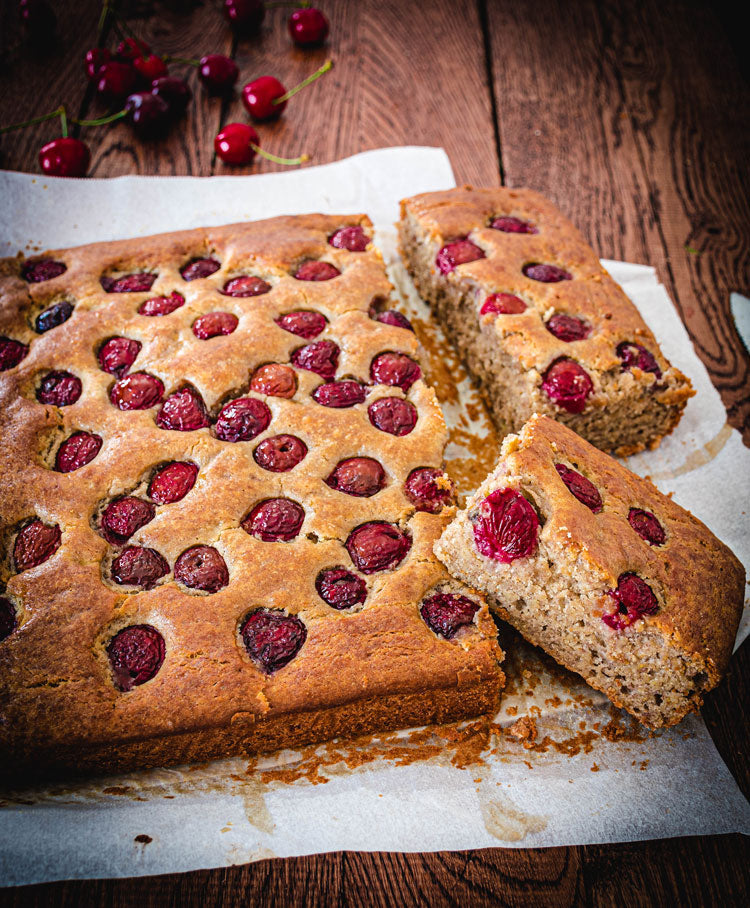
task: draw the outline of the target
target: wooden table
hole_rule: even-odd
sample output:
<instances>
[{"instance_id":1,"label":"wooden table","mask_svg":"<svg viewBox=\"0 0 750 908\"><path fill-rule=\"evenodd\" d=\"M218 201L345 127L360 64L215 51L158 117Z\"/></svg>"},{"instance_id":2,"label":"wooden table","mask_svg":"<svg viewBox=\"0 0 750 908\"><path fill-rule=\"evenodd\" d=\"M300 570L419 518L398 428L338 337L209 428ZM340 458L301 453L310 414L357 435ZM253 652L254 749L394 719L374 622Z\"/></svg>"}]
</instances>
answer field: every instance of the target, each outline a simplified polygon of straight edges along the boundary
<instances>
[{"instance_id":1,"label":"wooden table","mask_svg":"<svg viewBox=\"0 0 750 908\"><path fill-rule=\"evenodd\" d=\"M551 198L574 220L602 256L652 264L669 291L726 406L730 423L750 442L750 362L731 322L729 291L748 291L748 257L750 253L748 90L740 68L741 40L728 5L669 0L570 0L476 0L319 0L332 25L326 48L304 51L292 48L285 25L289 10L270 9L259 37L234 39L219 11L220 2L141 2L121 3L133 29L162 53L193 58L209 52L232 54L241 69L241 83L261 74L274 74L291 87L332 56L335 70L290 103L280 122L259 128L264 148L281 155L309 152L315 165L371 148L407 144L445 146L459 181L533 187ZM46 904L180 905L391 904L533 905L750 904L750 849L740 835L600 846L407 855L340 853L154 878L48 884L0 893L0 903L25 907ZM7 1L0 12L4 88L0 97L0 125L48 112L64 101L73 114L90 117L102 112L82 74L82 55L95 44L98 10L95 0L58 3L58 41L50 52L34 53L24 41L14 3ZM246 119L240 101L206 97L193 68L173 67L187 76L196 96L187 116L164 141L147 144L135 140L127 124L82 130L92 152L91 177L133 173L210 175L238 172L213 158L212 138L223 123ZM750 657L747 645L733 659L728 678L707 702L702 714L721 753L745 794L750 793L747 704ZM0 166L37 173L37 149L60 133L48 122L0 138ZM280 169L259 160L255 172Z\"/></svg>"}]
</instances>

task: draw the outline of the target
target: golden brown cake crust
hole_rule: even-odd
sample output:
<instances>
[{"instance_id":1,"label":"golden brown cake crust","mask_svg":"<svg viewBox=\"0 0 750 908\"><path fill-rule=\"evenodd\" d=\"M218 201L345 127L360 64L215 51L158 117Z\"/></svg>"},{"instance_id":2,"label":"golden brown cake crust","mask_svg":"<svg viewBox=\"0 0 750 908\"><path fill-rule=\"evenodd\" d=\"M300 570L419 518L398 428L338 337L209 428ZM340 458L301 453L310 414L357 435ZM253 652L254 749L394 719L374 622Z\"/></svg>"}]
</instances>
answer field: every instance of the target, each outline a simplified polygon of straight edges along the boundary
<instances>
[{"instance_id":1,"label":"golden brown cake crust","mask_svg":"<svg viewBox=\"0 0 750 908\"><path fill-rule=\"evenodd\" d=\"M450 641L435 635L420 617L419 604L431 589L457 589L431 551L449 515L418 513L403 491L404 480L417 467L441 467L446 430L434 393L420 379L406 391L370 381L370 363L381 350L418 356L413 333L369 318L370 304L391 294L380 254L371 243L363 253L334 248L326 240L337 228L359 224L372 233L367 217L310 215L195 230L49 252L31 259L62 261L66 273L41 283L26 283L20 260L5 260L0 269L0 334L30 345L22 362L0 374L0 526L5 554L0 569L0 594L15 604L18 626L0 645L0 761L4 768L46 752L110 753L117 769L117 755L139 741L145 764L190 758L190 747L169 749L164 742L189 741L191 733L224 743L200 752L213 756L241 748L244 734L227 731L268 718L273 734L256 733L265 750L295 742L294 715L312 716L308 741L346 730L316 717L347 708L356 734L386 725L378 699L405 696L400 721L443 720L484 711L503 685L494 625L483 603L473 623ZM146 371L164 382L164 397L188 383L201 395L212 418L228 399L242 396L263 399L273 413L269 428L250 441L231 443L218 439L210 427L184 433L158 428L157 409L121 411L108 398L116 377L99 369L97 351L113 335L136 339L142 345L130 373ZM156 516L127 541L157 550L169 563L170 573L150 591L117 585L108 575L115 549L102 538L96 523L103 504L125 493L143 498L155 467L168 461L193 461L199 470L195 486L181 501L156 507ZM310 341L278 328L273 319L298 308L320 311L329 323L316 340L334 340L341 349L336 378L355 378L369 386L366 402L343 410L318 405L310 395L325 379L297 367L297 391L290 400L247 391L253 370L265 363L289 363L292 352ZM365 575L369 595L361 610L336 611L319 598L314 582L321 569L341 565L356 572L344 544L352 529L371 520L388 520L412 536L411 550L396 569ZM258 606L299 616L307 628L306 642L288 665L267 675L248 657L239 637L240 621ZM105 647L119 629L135 624L151 624L164 636L167 657L155 677L125 693L115 689ZM290 542L264 542L242 530L240 523L256 503L278 496L301 503L306 515L299 535ZM173 580L172 569L179 554L195 544L214 546L228 564L229 584L213 594L195 592ZM330 488L323 481L342 458L375 457L385 468L386 486L372 498L353 497ZM18 572L11 557L17 533L33 518L61 529L61 545L45 563ZM302 464L288 472L267 472L255 462L252 452L263 439L283 432L297 436L309 447ZM380 397L406 397L419 411L415 430L401 438L374 428L366 407ZM98 433L104 444L92 462L68 474L55 471L53 459L61 441L79 430ZM81 399L64 408L40 404L34 396L43 375L63 368L82 381ZM211 311L231 312L239 319L234 333L200 341L190 329L196 317ZM148 292L105 293L99 278L144 271L158 274ZM261 296L237 298L220 294L226 281L243 273L262 277L272 288ZM37 313L62 298L75 305L69 320L39 336L33 329ZM324 260L342 271L333 281L300 281L291 274L305 260ZM165 317L139 315L143 301L177 290L186 303ZM210 255L222 266L208 277L188 282L179 273L187 262ZM367 728L354 720L358 702L372 721Z\"/></svg>"}]
</instances>

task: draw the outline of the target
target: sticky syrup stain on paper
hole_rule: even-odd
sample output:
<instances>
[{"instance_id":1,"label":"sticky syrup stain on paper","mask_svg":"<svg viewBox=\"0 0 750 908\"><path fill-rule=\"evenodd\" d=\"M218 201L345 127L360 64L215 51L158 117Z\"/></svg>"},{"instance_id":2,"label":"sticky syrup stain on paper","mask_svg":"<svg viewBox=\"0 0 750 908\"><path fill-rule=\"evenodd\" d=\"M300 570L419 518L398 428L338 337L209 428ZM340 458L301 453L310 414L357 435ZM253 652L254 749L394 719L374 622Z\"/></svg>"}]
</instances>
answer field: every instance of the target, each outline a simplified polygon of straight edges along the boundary
<instances>
[{"instance_id":1,"label":"sticky syrup stain on paper","mask_svg":"<svg viewBox=\"0 0 750 908\"><path fill-rule=\"evenodd\" d=\"M523 811L506 795L500 792L494 792L492 797L485 799L480 794L480 806L482 818L486 829L494 837L501 841L510 842L520 842L530 834L541 832L548 826L549 816L530 814Z\"/></svg>"}]
</instances>

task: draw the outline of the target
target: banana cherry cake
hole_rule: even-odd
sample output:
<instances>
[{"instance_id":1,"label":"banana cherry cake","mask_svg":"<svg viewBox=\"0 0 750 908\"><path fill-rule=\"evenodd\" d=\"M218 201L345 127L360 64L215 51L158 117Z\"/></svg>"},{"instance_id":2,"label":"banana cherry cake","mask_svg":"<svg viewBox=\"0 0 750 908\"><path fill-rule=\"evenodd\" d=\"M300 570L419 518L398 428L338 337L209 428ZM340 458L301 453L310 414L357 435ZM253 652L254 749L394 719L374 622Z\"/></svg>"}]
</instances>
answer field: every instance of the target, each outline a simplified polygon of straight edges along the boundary
<instances>
[{"instance_id":1,"label":"banana cherry cake","mask_svg":"<svg viewBox=\"0 0 750 908\"><path fill-rule=\"evenodd\" d=\"M420 195L401 201L400 244L408 268L422 297L428 302L478 382L500 432L517 431L533 413L544 413L564 423L602 450L628 454L654 447L675 427L693 390L688 379L667 361L639 313L574 226L549 202L531 190L499 188L475 189L468 187Z\"/></svg>"},{"instance_id":2,"label":"banana cherry cake","mask_svg":"<svg viewBox=\"0 0 750 908\"><path fill-rule=\"evenodd\" d=\"M434 550L453 575L487 594L499 613L525 637L652 728L677 724L689 710L700 708L704 693L717 685L728 663L743 606L745 571L735 555L698 520L639 477L553 419L536 414L518 434L505 438L500 462L443 533Z\"/></svg>"},{"instance_id":3,"label":"banana cherry cake","mask_svg":"<svg viewBox=\"0 0 750 908\"><path fill-rule=\"evenodd\" d=\"M450 578L431 551L450 515L450 485L441 468L446 429L435 395L422 380L415 337L405 317L387 308L391 288L367 218L310 215L84 246L0 263L0 539L0 763L4 777L48 768L111 771L273 749L371 731L479 715L494 711L503 680L494 624L482 597Z\"/></svg>"}]
</instances>

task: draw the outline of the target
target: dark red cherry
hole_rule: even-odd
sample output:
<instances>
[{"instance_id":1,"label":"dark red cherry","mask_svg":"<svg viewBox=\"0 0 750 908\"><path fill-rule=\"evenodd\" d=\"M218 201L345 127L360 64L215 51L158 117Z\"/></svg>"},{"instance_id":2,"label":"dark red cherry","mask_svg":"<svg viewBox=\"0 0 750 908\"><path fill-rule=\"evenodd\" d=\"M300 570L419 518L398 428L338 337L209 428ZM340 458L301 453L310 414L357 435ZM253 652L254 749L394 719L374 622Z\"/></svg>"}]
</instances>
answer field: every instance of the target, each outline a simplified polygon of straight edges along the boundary
<instances>
[{"instance_id":1,"label":"dark red cherry","mask_svg":"<svg viewBox=\"0 0 750 908\"><path fill-rule=\"evenodd\" d=\"M163 505L174 503L183 499L194 486L198 473L198 466L192 462L178 461L167 464L158 469L151 480L147 493L156 504Z\"/></svg>"},{"instance_id":2,"label":"dark red cherry","mask_svg":"<svg viewBox=\"0 0 750 908\"><path fill-rule=\"evenodd\" d=\"M420 614L427 625L434 633L443 637L448 640L452 639L461 628L472 624L479 605L463 595L447 593L436 593L424 600L420 608Z\"/></svg>"},{"instance_id":3,"label":"dark red cherry","mask_svg":"<svg viewBox=\"0 0 750 908\"><path fill-rule=\"evenodd\" d=\"M109 503L102 514L101 519L101 526L102 534L109 544L120 546L124 544L135 532L154 518L156 512L153 504L132 496L125 496Z\"/></svg>"},{"instance_id":4,"label":"dark red cherry","mask_svg":"<svg viewBox=\"0 0 750 908\"><path fill-rule=\"evenodd\" d=\"M617 588L608 594L617 602L617 609L614 613L602 615L602 621L614 630L621 630L627 628L637 620L647 615L655 614L659 609L658 601L650 586L637 575L631 572L626 572L619 576Z\"/></svg>"},{"instance_id":5,"label":"dark red cherry","mask_svg":"<svg viewBox=\"0 0 750 908\"><path fill-rule=\"evenodd\" d=\"M544 323L547 330L560 340L567 342L571 342L587 338L591 332L591 328L586 322L579 318L561 313L555 313Z\"/></svg>"},{"instance_id":6,"label":"dark red cherry","mask_svg":"<svg viewBox=\"0 0 750 908\"><path fill-rule=\"evenodd\" d=\"M555 467L563 482L574 497L589 508L594 513L600 513L603 508L603 502L600 493L594 484L580 473L561 463L556 463Z\"/></svg>"},{"instance_id":7,"label":"dark red cherry","mask_svg":"<svg viewBox=\"0 0 750 908\"><path fill-rule=\"evenodd\" d=\"M381 521L374 521L359 526L348 537L346 547L356 568L363 573L367 574L395 568L404 558L411 547L411 538L392 524Z\"/></svg>"},{"instance_id":8,"label":"dark red cherry","mask_svg":"<svg viewBox=\"0 0 750 908\"><path fill-rule=\"evenodd\" d=\"M321 571L318 575L315 582L316 589L320 597L330 606L339 610L350 608L365 601L367 596L367 588L364 580L343 567L336 567Z\"/></svg>"},{"instance_id":9,"label":"dark red cherry","mask_svg":"<svg viewBox=\"0 0 750 908\"><path fill-rule=\"evenodd\" d=\"M155 80L168 75L168 67L164 60L160 57L154 54L150 54L137 57L131 62L141 78L142 82L150 84Z\"/></svg>"},{"instance_id":10,"label":"dark red cherry","mask_svg":"<svg viewBox=\"0 0 750 908\"><path fill-rule=\"evenodd\" d=\"M408 318L396 310L386 310L375 315L375 320L384 324L401 328L412 331L414 330Z\"/></svg>"},{"instance_id":11,"label":"dark red cherry","mask_svg":"<svg viewBox=\"0 0 750 908\"><path fill-rule=\"evenodd\" d=\"M265 294L271 290L271 285L259 277L247 275L244 275L228 280L220 292L225 295L237 298L243 298L252 297Z\"/></svg>"},{"instance_id":12,"label":"dark red cherry","mask_svg":"<svg viewBox=\"0 0 750 908\"><path fill-rule=\"evenodd\" d=\"M125 101L126 118L142 138L153 138L163 135L168 127L170 118L168 105L164 99L150 92L138 92L129 95Z\"/></svg>"},{"instance_id":13,"label":"dark red cherry","mask_svg":"<svg viewBox=\"0 0 750 908\"><path fill-rule=\"evenodd\" d=\"M527 307L524 301L515 295L507 293L494 293L487 297L480 310L480 315L505 314L520 314L524 312Z\"/></svg>"},{"instance_id":14,"label":"dark red cherry","mask_svg":"<svg viewBox=\"0 0 750 908\"><path fill-rule=\"evenodd\" d=\"M22 270L23 279L29 283L34 283L45 282L59 276L67 270L65 263L55 261L51 259L46 259L33 262L26 262Z\"/></svg>"},{"instance_id":15,"label":"dark red cherry","mask_svg":"<svg viewBox=\"0 0 750 908\"><path fill-rule=\"evenodd\" d=\"M304 459L308 451L306 444L296 436L285 434L281 434L264 439L255 449L253 456L258 465L271 472L285 472L291 470Z\"/></svg>"},{"instance_id":16,"label":"dark red cherry","mask_svg":"<svg viewBox=\"0 0 750 908\"><path fill-rule=\"evenodd\" d=\"M653 513L642 509L634 508L630 508L628 516L628 521L637 534L651 545L656 546L663 545L666 540L666 534L662 525Z\"/></svg>"},{"instance_id":17,"label":"dark red cherry","mask_svg":"<svg viewBox=\"0 0 750 908\"><path fill-rule=\"evenodd\" d=\"M274 363L270 363L259 367L253 374L250 385L250 389L260 394L288 399L293 397L297 389L297 379L295 371L289 365Z\"/></svg>"},{"instance_id":18,"label":"dark red cherry","mask_svg":"<svg viewBox=\"0 0 750 908\"><path fill-rule=\"evenodd\" d=\"M97 357L100 367L104 372L114 375L119 379L127 373L137 357L142 345L138 340L122 337L114 337L105 342L100 349Z\"/></svg>"},{"instance_id":19,"label":"dark red cherry","mask_svg":"<svg viewBox=\"0 0 750 908\"><path fill-rule=\"evenodd\" d=\"M296 310L275 318L275 323L285 330L295 335L308 339L314 338L324 330L327 324L326 318L318 312L307 310Z\"/></svg>"},{"instance_id":20,"label":"dark red cherry","mask_svg":"<svg viewBox=\"0 0 750 908\"><path fill-rule=\"evenodd\" d=\"M267 428L270 423L272 416L271 411L265 403L255 398L238 398L225 404L221 409L215 425L215 431L216 437L224 441L233 442L245 441L253 439Z\"/></svg>"},{"instance_id":21,"label":"dark red cherry","mask_svg":"<svg viewBox=\"0 0 750 908\"><path fill-rule=\"evenodd\" d=\"M205 405L199 393L192 388L186 387L172 393L164 402L157 416L156 422L161 429L179 431L192 431L209 426L209 420Z\"/></svg>"},{"instance_id":22,"label":"dark red cherry","mask_svg":"<svg viewBox=\"0 0 750 908\"><path fill-rule=\"evenodd\" d=\"M290 541L298 535L304 521L305 514L304 510L297 502L284 498L275 498L266 500L257 504L243 520L241 524L242 529L250 535L254 536L265 542Z\"/></svg>"},{"instance_id":23,"label":"dark red cherry","mask_svg":"<svg viewBox=\"0 0 750 908\"><path fill-rule=\"evenodd\" d=\"M376 355L371 364L370 377L374 383L399 387L406 392L411 386L416 381L421 377L421 370L418 364L407 355L393 352L387 352Z\"/></svg>"},{"instance_id":24,"label":"dark red cherry","mask_svg":"<svg viewBox=\"0 0 750 908\"><path fill-rule=\"evenodd\" d=\"M223 9L225 18L234 29L241 33L249 33L257 31L262 23L265 16L265 6L262 0L224 0Z\"/></svg>"},{"instance_id":25,"label":"dark red cherry","mask_svg":"<svg viewBox=\"0 0 750 908\"><path fill-rule=\"evenodd\" d=\"M288 29L293 42L300 47L310 47L318 45L324 42L329 32L329 23L323 13L317 8L309 7L295 10L291 15L288 22Z\"/></svg>"},{"instance_id":26,"label":"dark red cherry","mask_svg":"<svg viewBox=\"0 0 750 908\"><path fill-rule=\"evenodd\" d=\"M511 216L501 216L492 220L490 227L497 230L508 233L531 234L537 234L539 231L533 224L525 220Z\"/></svg>"},{"instance_id":27,"label":"dark red cherry","mask_svg":"<svg viewBox=\"0 0 750 908\"><path fill-rule=\"evenodd\" d=\"M114 60L104 63L99 69L97 81L97 91L109 102L115 103L120 102L135 90L138 80L138 74L134 67L128 63Z\"/></svg>"},{"instance_id":28,"label":"dark red cherry","mask_svg":"<svg viewBox=\"0 0 750 908\"><path fill-rule=\"evenodd\" d=\"M277 118L287 106L287 100L274 105L274 100L283 96L287 90L279 80L271 76L262 76L246 84L242 90L242 100L245 107L252 117L259 122Z\"/></svg>"},{"instance_id":29,"label":"dark red cherry","mask_svg":"<svg viewBox=\"0 0 750 908\"><path fill-rule=\"evenodd\" d=\"M335 408L347 408L363 402L367 394L367 388L355 380L344 380L325 383L317 387L312 394L313 399L320 405Z\"/></svg>"},{"instance_id":30,"label":"dark red cherry","mask_svg":"<svg viewBox=\"0 0 750 908\"><path fill-rule=\"evenodd\" d=\"M8 638L12 632L16 629L17 623L17 618L15 606L8 598L0 596L0 642Z\"/></svg>"},{"instance_id":31,"label":"dark red cherry","mask_svg":"<svg viewBox=\"0 0 750 908\"><path fill-rule=\"evenodd\" d=\"M215 311L199 316L192 325L192 330L194 334L198 339L205 340L218 336L228 335L234 332L238 324L238 317L231 313L220 311Z\"/></svg>"},{"instance_id":32,"label":"dark red cherry","mask_svg":"<svg viewBox=\"0 0 750 908\"><path fill-rule=\"evenodd\" d=\"M436 263L441 273L446 274L451 273L457 266L481 259L485 257L485 251L466 238L447 244L441 248L436 257Z\"/></svg>"},{"instance_id":33,"label":"dark red cherry","mask_svg":"<svg viewBox=\"0 0 750 908\"><path fill-rule=\"evenodd\" d=\"M86 465L96 457L103 444L102 438L98 435L91 433L80 431L72 434L61 444L56 456L55 468L58 472L67 473L78 469Z\"/></svg>"},{"instance_id":34,"label":"dark red cherry","mask_svg":"<svg viewBox=\"0 0 750 908\"><path fill-rule=\"evenodd\" d=\"M50 306L41 312L37 317L35 321L35 328L37 332L41 334L62 324L69 319L73 311L73 306L68 300L64 300Z\"/></svg>"},{"instance_id":35,"label":"dark red cherry","mask_svg":"<svg viewBox=\"0 0 750 908\"><path fill-rule=\"evenodd\" d=\"M622 361L622 371L628 371L634 367L638 368L644 372L656 374L657 379L661 378L662 372L653 354L640 344L633 342L621 342L617 348L617 355Z\"/></svg>"},{"instance_id":36,"label":"dark red cherry","mask_svg":"<svg viewBox=\"0 0 750 908\"><path fill-rule=\"evenodd\" d=\"M68 177L85 177L90 164L90 153L87 145L81 140L70 137L62 137L51 141L42 147L39 153L39 162L42 172L49 176Z\"/></svg>"},{"instance_id":37,"label":"dark red cherry","mask_svg":"<svg viewBox=\"0 0 750 908\"><path fill-rule=\"evenodd\" d=\"M476 547L481 554L502 563L509 563L517 559L530 556L536 549L539 526L539 519L533 507L521 493L510 488L496 490L488 495L480 505L473 529Z\"/></svg>"},{"instance_id":38,"label":"dark red cherry","mask_svg":"<svg viewBox=\"0 0 750 908\"><path fill-rule=\"evenodd\" d=\"M585 408L587 399L593 389L593 383L587 372L577 363L567 358L560 358L551 364L543 376L542 388L551 400L564 410L573 413L581 413Z\"/></svg>"},{"instance_id":39,"label":"dark red cherry","mask_svg":"<svg viewBox=\"0 0 750 908\"><path fill-rule=\"evenodd\" d=\"M523 266L522 271L525 276L539 282L550 283L554 283L573 279L572 275L561 267L552 264L536 263L530 263Z\"/></svg>"},{"instance_id":40,"label":"dark red cherry","mask_svg":"<svg viewBox=\"0 0 750 908\"><path fill-rule=\"evenodd\" d=\"M113 59L111 53L107 48L101 47L95 47L86 52L84 66L86 75L89 81L96 81L102 66Z\"/></svg>"},{"instance_id":41,"label":"dark red cherry","mask_svg":"<svg viewBox=\"0 0 750 908\"><path fill-rule=\"evenodd\" d=\"M338 366L339 348L337 344L329 340L323 340L311 343L294 351L291 357L292 364L302 369L316 373L325 379L332 379L335 375Z\"/></svg>"},{"instance_id":42,"label":"dark red cherry","mask_svg":"<svg viewBox=\"0 0 750 908\"><path fill-rule=\"evenodd\" d=\"M15 541L13 551L13 561L15 570L19 572L36 567L47 561L57 550L61 543L61 531L58 525L47 525L37 518L26 525L18 534Z\"/></svg>"},{"instance_id":43,"label":"dark red cherry","mask_svg":"<svg viewBox=\"0 0 750 908\"><path fill-rule=\"evenodd\" d=\"M312 281L317 282L330 280L342 274L337 268L328 262L313 260L309 260L300 265L294 275L295 279L303 281Z\"/></svg>"},{"instance_id":44,"label":"dark red cherry","mask_svg":"<svg viewBox=\"0 0 750 908\"><path fill-rule=\"evenodd\" d=\"M82 384L80 379L68 371L57 370L47 373L37 389L36 396L38 401L43 404L61 407L71 405L77 402L82 392Z\"/></svg>"},{"instance_id":45,"label":"dark red cherry","mask_svg":"<svg viewBox=\"0 0 750 908\"><path fill-rule=\"evenodd\" d=\"M147 56L151 54L151 48L145 41L132 37L127 37L120 41L117 47L116 54L118 60L125 62L131 62L137 58Z\"/></svg>"},{"instance_id":46,"label":"dark red cherry","mask_svg":"<svg viewBox=\"0 0 750 908\"><path fill-rule=\"evenodd\" d=\"M398 398L390 397L377 399L368 408L368 416L373 426L380 430L396 436L404 436L410 433L416 424L418 416L417 410L411 402Z\"/></svg>"},{"instance_id":47,"label":"dark red cherry","mask_svg":"<svg viewBox=\"0 0 750 908\"><path fill-rule=\"evenodd\" d=\"M147 590L153 588L159 579L169 573L169 565L162 555L154 549L132 545L127 547L112 561L111 576L113 581L119 585L136 586Z\"/></svg>"},{"instance_id":48,"label":"dark red cherry","mask_svg":"<svg viewBox=\"0 0 750 908\"><path fill-rule=\"evenodd\" d=\"M150 317L163 316L167 315L184 305L185 299L182 295L175 291L166 296L161 296L152 298L143 302L138 309L139 314Z\"/></svg>"},{"instance_id":49,"label":"dark red cherry","mask_svg":"<svg viewBox=\"0 0 750 908\"><path fill-rule=\"evenodd\" d=\"M252 127L244 123L229 123L217 134L214 140L214 148L217 155L224 163L239 165L251 163L257 152L253 146L258 146L260 141L258 134Z\"/></svg>"},{"instance_id":50,"label":"dark red cherry","mask_svg":"<svg viewBox=\"0 0 750 908\"><path fill-rule=\"evenodd\" d=\"M357 497L371 497L381 490L385 484L385 472L382 466L377 460L367 457L354 457L340 461L330 475L325 479L325 483L334 490Z\"/></svg>"},{"instance_id":51,"label":"dark red cherry","mask_svg":"<svg viewBox=\"0 0 750 908\"><path fill-rule=\"evenodd\" d=\"M345 249L354 252L364 252L367 246L372 240L365 232L362 226L357 225L337 229L328 239L328 243L335 248Z\"/></svg>"},{"instance_id":52,"label":"dark red cherry","mask_svg":"<svg viewBox=\"0 0 750 908\"><path fill-rule=\"evenodd\" d=\"M119 293L142 292L150 290L158 275L148 272L136 272L116 278L104 275L100 277L100 283L105 292L110 293Z\"/></svg>"},{"instance_id":53,"label":"dark red cherry","mask_svg":"<svg viewBox=\"0 0 750 908\"><path fill-rule=\"evenodd\" d=\"M164 75L154 79L151 83L151 93L165 103L167 107L167 117L173 121L183 115L192 97L192 91L185 80L172 76Z\"/></svg>"},{"instance_id":54,"label":"dark red cherry","mask_svg":"<svg viewBox=\"0 0 750 908\"><path fill-rule=\"evenodd\" d=\"M411 471L404 486L406 496L415 506L418 511L424 511L430 513L439 513L452 499L452 482L442 470L434 468L419 468Z\"/></svg>"},{"instance_id":55,"label":"dark red cherry","mask_svg":"<svg viewBox=\"0 0 750 908\"><path fill-rule=\"evenodd\" d=\"M4 336L0 336L0 372L8 370L18 365L25 357L28 353L28 346L16 340Z\"/></svg>"},{"instance_id":56,"label":"dark red cherry","mask_svg":"<svg viewBox=\"0 0 750 908\"><path fill-rule=\"evenodd\" d=\"M209 54L202 57L199 62L199 77L206 87L213 93L219 93L231 90L239 77L239 69L233 60L223 55L217 54Z\"/></svg>"},{"instance_id":57,"label":"dark red cherry","mask_svg":"<svg viewBox=\"0 0 750 908\"><path fill-rule=\"evenodd\" d=\"M210 593L214 593L228 585L229 581L229 573L225 560L214 547L203 545L195 545L183 552L175 562L174 571L174 578L187 587Z\"/></svg>"},{"instance_id":58,"label":"dark red cherry","mask_svg":"<svg viewBox=\"0 0 750 908\"><path fill-rule=\"evenodd\" d=\"M148 409L155 406L161 402L164 391L164 386L161 380L151 374L137 371L115 382L109 393L110 400L115 407L124 411Z\"/></svg>"},{"instance_id":59,"label":"dark red cherry","mask_svg":"<svg viewBox=\"0 0 750 908\"><path fill-rule=\"evenodd\" d=\"M130 691L133 687L141 685L155 677L164 662L166 650L164 639L156 629L149 625L142 624L130 626L121 630L114 636L107 647L107 651L115 687L122 692Z\"/></svg>"},{"instance_id":60,"label":"dark red cherry","mask_svg":"<svg viewBox=\"0 0 750 908\"><path fill-rule=\"evenodd\" d=\"M240 629L240 635L248 654L264 673L270 674L284 667L296 656L306 640L307 632L305 626L300 619L287 615L281 611L261 608L254 611L246 618Z\"/></svg>"},{"instance_id":61,"label":"dark red cherry","mask_svg":"<svg viewBox=\"0 0 750 908\"><path fill-rule=\"evenodd\" d=\"M207 277L216 272L221 266L219 262L212 258L196 258L187 263L181 270L181 275L184 280L188 282Z\"/></svg>"}]
</instances>

